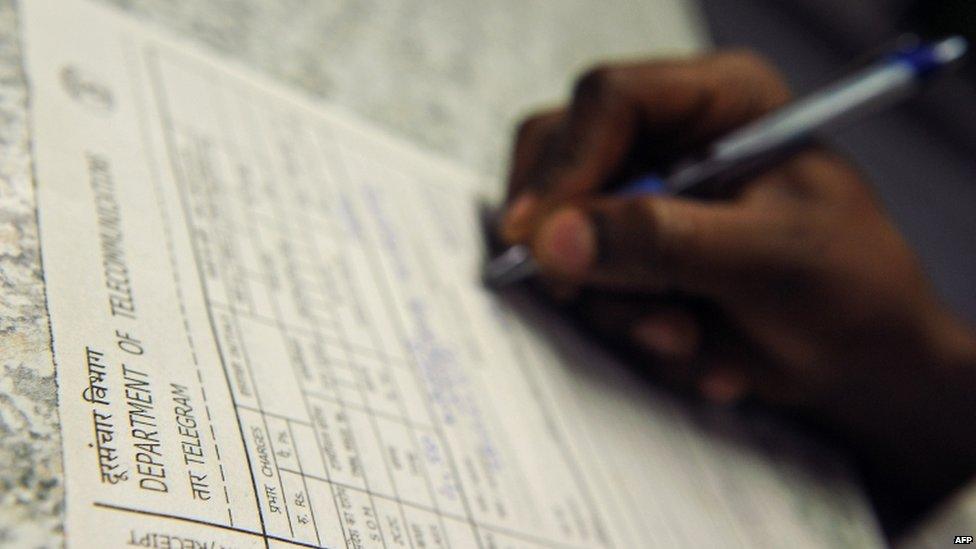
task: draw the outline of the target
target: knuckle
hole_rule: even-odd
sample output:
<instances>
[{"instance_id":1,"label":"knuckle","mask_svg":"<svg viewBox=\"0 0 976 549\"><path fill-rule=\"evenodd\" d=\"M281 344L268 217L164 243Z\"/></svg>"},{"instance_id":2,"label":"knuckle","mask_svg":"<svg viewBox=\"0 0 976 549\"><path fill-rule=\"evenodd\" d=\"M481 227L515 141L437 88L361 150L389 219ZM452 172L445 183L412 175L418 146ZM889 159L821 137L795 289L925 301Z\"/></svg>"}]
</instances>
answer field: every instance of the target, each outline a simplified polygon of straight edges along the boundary
<instances>
[{"instance_id":1,"label":"knuckle","mask_svg":"<svg viewBox=\"0 0 976 549\"><path fill-rule=\"evenodd\" d=\"M755 51L750 49L735 49L716 54L715 58L717 62L723 63L731 69L738 69L739 72L745 72L749 74L770 78L772 77L779 78L778 71L767 58Z\"/></svg>"},{"instance_id":2,"label":"knuckle","mask_svg":"<svg viewBox=\"0 0 976 549\"><path fill-rule=\"evenodd\" d=\"M544 124L547 119L547 115L544 113L535 113L524 118L517 124L515 132L516 141L524 141L536 133Z\"/></svg>"},{"instance_id":3,"label":"knuckle","mask_svg":"<svg viewBox=\"0 0 976 549\"><path fill-rule=\"evenodd\" d=\"M748 83L749 87L760 92L770 106L777 106L787 101L790 96L790 91L782 74L772 63L768 58L750 49L739 49L719 53L714 55L713 62L722 69L721 72L737 82Z\"/></svg>"},{"instance_id":4,"label":"knuckle","mask_svg":"<svg viewBox=\"0 0 976 549\"><path fill-rule=\"evenodd\" d=\"M590 68L581 75L576 82L573 89L573 100L575 104L599 103L608 101L621 95L620 76L620 69L610 64L600 64Z\"/></svg>"}]
</instances>

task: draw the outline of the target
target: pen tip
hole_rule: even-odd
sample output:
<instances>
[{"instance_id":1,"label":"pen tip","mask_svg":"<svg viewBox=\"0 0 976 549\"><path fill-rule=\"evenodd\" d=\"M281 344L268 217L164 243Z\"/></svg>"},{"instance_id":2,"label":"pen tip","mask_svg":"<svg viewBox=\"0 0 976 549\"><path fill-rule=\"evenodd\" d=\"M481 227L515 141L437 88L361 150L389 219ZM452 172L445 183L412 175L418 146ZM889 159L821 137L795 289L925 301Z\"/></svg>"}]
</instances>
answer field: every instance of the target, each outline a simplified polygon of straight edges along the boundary
<instances>
[{"instance_id":1,"label":"pen tip","mask_svg":"<svg viewBox=\"0 0 976 549\"><path fill-rule=\"evenodd\" d=\"M537 267L527 247L523 246L514 246L507 249L503 253L487 262L482 272L482 278L485 285L492 289L499 289L513 284L534 275L537 271Z\"/></svg>"}]
</instances>

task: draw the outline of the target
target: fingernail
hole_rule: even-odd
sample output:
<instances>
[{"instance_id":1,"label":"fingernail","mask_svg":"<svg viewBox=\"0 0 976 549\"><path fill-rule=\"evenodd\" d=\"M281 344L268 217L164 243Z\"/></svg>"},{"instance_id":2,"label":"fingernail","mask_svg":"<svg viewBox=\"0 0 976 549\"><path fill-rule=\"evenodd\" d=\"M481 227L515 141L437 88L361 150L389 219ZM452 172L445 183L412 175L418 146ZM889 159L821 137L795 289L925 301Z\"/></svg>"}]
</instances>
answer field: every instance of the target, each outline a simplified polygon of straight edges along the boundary
<instances>
[{"instance_id":1,"label":"fingernail","mask_svg":"<svg viewBox=\"0 0 976 549\"><path fill-rule=\"evenodd\" d=\"M578 278L585 274L592 264L596 256L596 234L590 219L578 208L565 208L555 213L544 222L535 241L534 250L536 258L544 270L572 278Z\"/></svg>"},{"instance_id":2,"label":"fingernail","mask_svg":"<svg viewBox=\"0 0 976 549\"><path fill-rule=\"evenodd\" d=\"M680 357L690 354L692 343L687 336L670 323L653 319L642 322L635 327L632 334L638 345L655 354L670 357Z\"/></svg>"},{"instance_id":3,"label":"fingernail","mask_svg":"<svg viewBox=\"0 0 976 549\"><path fill-rule=\"evenodd\" d=\"M535 196L528 194L524 194L515 199L515 200L508 209L502 224L502 232L505 237L511 240L518 240L531 217L538 201Z\"/></svg>"},{"instance_id":4,"label":"fingernail","mask_svg":"<svg viewBox=\"0 0 976 549\"><path fill-rule=\"evenodd\" d=\"M730 405L742 399L747 391L747 383L744 377L740 373L722 370L711 371L703 377L699 384L699 389L703 397L716 404L723 405Z\"/></svg>"}]
</instances>

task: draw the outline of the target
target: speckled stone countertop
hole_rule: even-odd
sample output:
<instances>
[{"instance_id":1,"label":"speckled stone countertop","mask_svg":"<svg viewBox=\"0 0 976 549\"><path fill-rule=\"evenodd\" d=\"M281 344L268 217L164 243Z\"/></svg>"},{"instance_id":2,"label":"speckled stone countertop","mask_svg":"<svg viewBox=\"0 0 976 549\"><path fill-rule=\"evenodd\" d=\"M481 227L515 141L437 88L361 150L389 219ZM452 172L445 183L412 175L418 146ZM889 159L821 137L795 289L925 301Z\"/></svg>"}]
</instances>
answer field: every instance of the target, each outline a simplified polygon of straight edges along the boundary
<instances>
[{"instance_id":1,"label":"speckled stone countertop","mask_svg":"<svg viewBox=\"0 0 976 549\"><path fill-rule=\"evenodd\" d=\"M692 5L676 10L679 0L605 3L581 0L541 1L378 0L318 2L294 0L113 0L113 4L188 37L286 83L344 106L393 132L492 176L503 172L511 125L530 108L562 98L573 74L600 59L666 51L681 52L700 46L705 40ZM17 2L0 0L0 546L42 547L63 545L63 490L56 388L40 260L31 167L27 81L23 72Z\"/></svg>"}]
</instances>

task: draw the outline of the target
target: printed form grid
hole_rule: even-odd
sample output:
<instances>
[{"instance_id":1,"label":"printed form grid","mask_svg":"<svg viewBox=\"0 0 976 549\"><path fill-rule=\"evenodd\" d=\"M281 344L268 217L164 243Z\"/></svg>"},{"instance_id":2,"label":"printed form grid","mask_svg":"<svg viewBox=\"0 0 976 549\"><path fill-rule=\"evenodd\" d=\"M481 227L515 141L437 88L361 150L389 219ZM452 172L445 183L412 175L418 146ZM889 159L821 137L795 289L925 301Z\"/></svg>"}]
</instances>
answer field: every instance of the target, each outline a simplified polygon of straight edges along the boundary
<instances>
[{"instance_id":1,"label":"printed form grid","mask_svg":"<svg viewBox=\"0 0 976 549\"><path fill-rule=\"evenodd\" d=\"M383 203L399 195L366 183L358 195L350 182L396 173L380 173L340 145L334 129L296 113L273 112L259 91L221 83L228 75L196 69L191 61L152 46L141 53L166 133L166 151L157 154L171 165L191 239L211 325L231 391L250 469L260 522L255 530L235 524L231 513L225 526L262 535L266 542L314 546L457 547L506 545L575 546L522 526L540 517L518 479L498 475L504 486L476 486L477 496L465 492L471 484L470 435L455 427L449 407L436 411L415 354L453 351L408 348L404 311L395 304L404 280L390 281L407 267L372 249L390 239L392 227L381 227L384 214L399 223L425 223L417 205ZM181 104L168 96L167 78L197 79L218 125L201 126L201 120L181 116ZM252 357L247 342L276 340L281 351L271 356ZM421 275L447 295L455 291L433 271ZM578 501L588 516L598 517L584 485ZM463 339L462 330L451 331L451 319L435 318L438 328ZM429 251L411 249L413 265L421 269ZM485 431L500 432L495 417L481 417ZM363 300L363 294L376 288L381 299ZM490 462L492 449L481 447L482 459ZM478 353L477 343L468 342L471 353ZM418 184L401 177L398 184ZM432 310L417 314L439 316ZM370 207L369 216L357 212Z\"/></svg>"}]
</instances>

